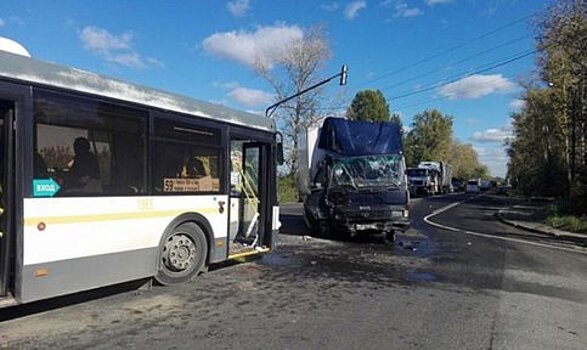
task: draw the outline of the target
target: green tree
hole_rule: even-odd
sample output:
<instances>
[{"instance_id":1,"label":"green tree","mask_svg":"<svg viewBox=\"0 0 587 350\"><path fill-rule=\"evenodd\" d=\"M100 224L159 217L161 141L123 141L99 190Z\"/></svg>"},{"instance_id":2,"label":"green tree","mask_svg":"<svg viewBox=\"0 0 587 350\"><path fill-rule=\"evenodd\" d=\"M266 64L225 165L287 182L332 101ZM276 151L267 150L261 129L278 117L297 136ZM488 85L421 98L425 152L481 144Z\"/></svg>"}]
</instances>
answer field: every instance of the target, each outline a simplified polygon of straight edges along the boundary
<instances>
[{"instance_id":1,"label":"green tree","mask_svg":"<svg viewBox=\"0 0 587 350\"><path fill-rule=\"evenodd\" d=\"M508 142L508 154L510 159L508 165L508 177L517 188L525 194L532 195L560 196L567 192L568 182L566 175L565 142L564 127L561 121L556 101L557 97L555 92L551 89L541 89L528 87L524 96L525 106L521 111L512 115L514 132L514 138Z\"/></svg>"},{"instance_id":2,"label":"green tree","mask_svg":"<svg viewBox=\"0 0 587 350\"><path fill-rule=\"evenodd\" d=\"M452 132L453 117L446 115L435 109L431 109L420 113L414 116L411 126L411 130L407 134L404 147L405 151L407 164L413 167L422 161L433 160L446 161L452 142Z\"/></svg>"},{"instance_id":3,"label":"green tree","mask_svg":"<svg viewBox=\"0 0 587 350\"><path fill-rule=\"evenodd\" d=\"M462 144L457 140L453 140L448 153L447 161L452 167L453 173L453 177L463 179L468 179L481 177L482 178L488 177L489 173L488 169L485 165L481 164L477 153L470 144Z\"/></svg>"},{"instance_id":4,"label":"green tree","mask_svg":"<svg viewBox=\"0 0 587 350\"><path fill-rule=\"evenodd\" d=\"M567 195L572 195L581 182L587 180L579 178L580 174L587 165L587 145L581 141L585 139L587 131L585 127L587 116L585 112L587 96L586 89L587 81L587 2L583 0L562 0L553 4L537 21L539 58L538 62L541 78L551 86L550 101L555 107L554 116L562 127L562 135L564 139L564 157L566 164L566 175L569 186Z\"/></svg>"},{"instance_id":5,"label":"green tree","mask_svg":"<svg viewBox=\"0 0 587 350\"><path fill-rule=\"evenodd\" d=\"M385 122L390 121L390 113L389 106L383 94L378 90L362 90L356 94L347 111L347 117L352 120L371 121L381 121ZM399 121L399 116L395 115L394 117L394 121Z\"/></svg>"},{"instance_id":6,"label":"green tree","mask_svg":"<svg viewBox=\"0 0 587 350\"><path fill-rule=\"evenodd\" d=\"M514 138L508 142L508 177L524 194L567 197L577 212L587 213L587 128L587 39L587 3L583 0L560 0L551 5L536 21L537 28L538 72L544 84L525 87L522 97L526 105L520 112L513 114Z\"/></svg>"}]
</instances>

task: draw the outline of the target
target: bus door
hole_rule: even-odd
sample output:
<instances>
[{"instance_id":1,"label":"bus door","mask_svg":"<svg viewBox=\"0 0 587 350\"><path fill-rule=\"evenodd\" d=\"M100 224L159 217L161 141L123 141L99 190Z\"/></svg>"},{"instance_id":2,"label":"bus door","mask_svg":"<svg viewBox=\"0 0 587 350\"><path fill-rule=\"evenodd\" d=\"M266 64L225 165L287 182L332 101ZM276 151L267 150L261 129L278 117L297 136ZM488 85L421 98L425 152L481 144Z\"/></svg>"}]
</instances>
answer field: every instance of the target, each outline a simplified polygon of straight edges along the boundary
<instances>
[{"instance_id":1,"label":"bus door","mask_svg":"<svg viewBox=\"0 0 587 350\"><path fill-rule=\"evenodd\" d=\"M13 214L12 205L12 191L14 162L13 153L14 132L12 127L14 118L14 103L10 101L0 100L0 298L6 297L10 289L9 287L11 272L14 266L11 266L13 250L13 236L12 223Z\"/></svg>"},{"instance_id":2,"label":"bus door","mask_svg":"<svg viewBox=\"0 0 587 350\"><path fill-rule=\"evenodd\" d=\"M251 248L264 245L264 240L266 227L265 223L267 218L266 206L267 200L267 173L266 164L268 144L255 142L232 140L231 145L231 180L229 246L229 255L237 253L246 248Z\"/></svg>"}]
</instances>

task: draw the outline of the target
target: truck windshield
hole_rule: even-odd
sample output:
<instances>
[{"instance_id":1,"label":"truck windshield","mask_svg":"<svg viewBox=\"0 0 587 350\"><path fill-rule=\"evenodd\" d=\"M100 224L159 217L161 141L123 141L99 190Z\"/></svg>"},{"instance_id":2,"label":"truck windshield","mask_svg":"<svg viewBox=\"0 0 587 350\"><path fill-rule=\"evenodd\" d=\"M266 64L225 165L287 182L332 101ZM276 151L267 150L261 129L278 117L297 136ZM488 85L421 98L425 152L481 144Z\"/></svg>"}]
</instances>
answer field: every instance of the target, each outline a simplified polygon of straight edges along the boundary
<instances>
[{"instance_id":1,"label":"truck windshield","mask_svg":"<svg viewBox=\"0 0 587 350\"><path fill-rule=\"evenodd\" d=\"M393 154L395 155L387 155L367 156L333 159L332 170L330 180L332 186L351 186L358 189L369 187L392 186L400 186L403 175L403 164L401 155Z\"/></svg>"},{"instance_id":2,"label":"truck windshield","mask_svg":"<svg viewBox=\"0 0 587 350\"><path fill-rule=\"evenodd\" d=\"M413 169L407 169L406 172L409 177L422 177L427 176L427 169L415 169L411 168Z\"/></svg>"}]
</instances>

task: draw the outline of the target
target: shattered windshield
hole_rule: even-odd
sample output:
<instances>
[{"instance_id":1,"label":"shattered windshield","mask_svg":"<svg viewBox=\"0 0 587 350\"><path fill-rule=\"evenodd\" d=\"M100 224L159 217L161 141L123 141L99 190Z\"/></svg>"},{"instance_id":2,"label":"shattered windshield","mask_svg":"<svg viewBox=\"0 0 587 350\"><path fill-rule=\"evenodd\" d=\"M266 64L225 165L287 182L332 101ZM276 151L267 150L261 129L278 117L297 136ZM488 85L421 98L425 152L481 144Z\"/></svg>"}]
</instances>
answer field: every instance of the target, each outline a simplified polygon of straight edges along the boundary
<instances>
[{"instance_id":1,"label":"shattered windshield","mask_svg":"<svg viewBox=\"0 0 587 350\"><path fill-rule=\"evenodd\" d=\"M332 185L347 186L351 186L358 189L360 188L384 186L398 186L402 183L403 169L403 164L401 155L396 154L390 155L365 156L348 158L333 159L331 176L330 180Z\"/></svg>"}]
</instances>

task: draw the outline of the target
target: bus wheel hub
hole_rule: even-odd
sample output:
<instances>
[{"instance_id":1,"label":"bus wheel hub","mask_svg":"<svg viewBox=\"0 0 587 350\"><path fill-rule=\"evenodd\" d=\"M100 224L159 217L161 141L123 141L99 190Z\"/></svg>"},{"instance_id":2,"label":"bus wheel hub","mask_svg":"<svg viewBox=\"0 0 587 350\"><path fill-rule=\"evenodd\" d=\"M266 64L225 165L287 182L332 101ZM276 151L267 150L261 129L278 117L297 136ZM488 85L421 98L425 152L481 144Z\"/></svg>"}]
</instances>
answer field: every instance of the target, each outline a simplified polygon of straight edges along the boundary
<instances>
[{"instance_id":1,"label":"bus wheel hub","mask_svg":"<svg viewBox=\"0 0 587 350\"><path fill-rule=\"evenodd\" d=\"M175 271L183 271L190 268L194 264L196 247L192 240L184 234L178 234L169 238L166 243L164 253L162 258L165 265L168 268Z\"/></svg>"}]
</instances>

